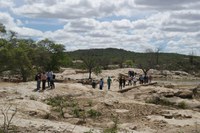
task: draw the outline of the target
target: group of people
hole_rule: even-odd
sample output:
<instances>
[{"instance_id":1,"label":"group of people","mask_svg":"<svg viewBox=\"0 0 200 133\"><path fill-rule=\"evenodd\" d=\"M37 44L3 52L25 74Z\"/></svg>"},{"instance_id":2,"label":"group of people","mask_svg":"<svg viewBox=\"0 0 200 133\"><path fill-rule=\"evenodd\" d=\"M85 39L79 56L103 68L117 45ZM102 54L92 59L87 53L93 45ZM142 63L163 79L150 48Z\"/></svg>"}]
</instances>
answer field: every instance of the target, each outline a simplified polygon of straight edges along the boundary
<instances>
[{"instance_id":1,"label":"group of people","mask_svg":"<svg viewBox=\"0 0 200 133\"><path fill-rule=\"evenodd\" d=\"M55 73L54 75L52 71L47 71L49 72L44 73L46 72L41 73L37 73L35 76L35 80L37 81L37 86L36 91L40 91L41 86L41 82L42 84L42 90L41 91L44 91L46 88L46 83L47 81L47 86L51 88L49 89L54 89L55 87L54 81L55 79Z\"/></svg>"},{"instance_id":2,"label":"group of people","mask_svg":"<svg viewBox=\"0 0 200 133\"><path fill-rule=\"evenodd\" d=\"M142 84L151 83L152 79L152 76L150 75L140 75L139 79L139 83Z\"/></svg>"},{"instance_id":3,"label":"group of people","mask_svg":"<svg viewBox=\"0 0 200 133\"><path fill-rule=\"evenodd\" d=\"M128 71L128 76L124 75L120 75L118 79L119 85L119 89L125 88L124 87L127 85L136 85L136 84L138 80L140 85L141 84L150 83L152 79L152 76L150 75L141 75L138 77L136 77L137 75L138 74L133 71ZM96 85L99 83L99 89L102 90L103 90L104 82L103 78L101 78L99 82L96 82L95 80L92 80L92 88L96 88ZM111 81L111 77L108 77L107 80L107 84L108 90L110 90L112 79Z\"/></svg>"},{"instance_id":4,"label":"group of people","mask_svg":"<svg viewBox=\"0 0 200 133\"><path fill-rule=\"evenodd\" d=\"M99 82L99 89L102 90L103 90L104 82L103 78L101 78ZM110 90L112 79L111 81L111 77L108 77L107 82L108 90ZM97 84L94 79L93 81L92 79L92 88L94 88L95 89Z\"/></svg>"}]
</instances>

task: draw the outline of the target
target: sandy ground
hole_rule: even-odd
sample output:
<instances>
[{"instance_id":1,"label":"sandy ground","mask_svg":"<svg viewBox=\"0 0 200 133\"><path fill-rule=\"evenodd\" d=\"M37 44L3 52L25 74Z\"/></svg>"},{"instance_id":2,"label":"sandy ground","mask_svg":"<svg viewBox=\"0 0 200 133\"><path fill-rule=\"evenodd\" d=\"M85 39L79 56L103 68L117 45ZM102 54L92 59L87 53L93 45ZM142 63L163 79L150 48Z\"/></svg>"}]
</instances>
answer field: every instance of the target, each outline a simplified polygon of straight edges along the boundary
<instances>
[{"instance_id":1,"label":"sandy ground","mask_svg":"<svg viewBox=\"0 0 200 133\"><path fill-rule=\"evenodd\" d=\"M127 74L128 68L126 69L111 70L103 71L99 76L91 75L96 79L104 78L105 84L103 90L99 90L98 87L94 89L89 85L83 85L80 83L69 82L63 83L55 83L56 88L52 90L48 88L43 92L37 92L33 91L36 87L36 82L18 83L10 83L0 82L0 106L1 112L9 106L12 105L7 114L8 114L9 118L17 106L17 112L12 121L12 125L17 127L16 131L33 133L40 132L50 133L56 132L71 133L69 132L78 133L90 132L97 133L105 132L105 129L112 128L114 124L113 115L119 120L117 122L118 132L125 133L174 133L181 132L185 133L192 132L200 132L200 98L186 99L179 98L174 96L169 100L177 102L183 101L188 104L188 109L180 109L175 107L158 105L147 103L145 100L155 95L156 96L170 92L176 93L183 88L178 87L173 82L174 88L169 88L165 87L165 83L159 82L155 85L143 86L138 85L138 87L124 93L118 93L119 89L117 79L119 73ZM64 111L67 117L63 118L56 112L52 106L47 104L46 100L57 96L69 96L76 100L79 106L83 110L88 110L92 109L101 113L100 117L93 118L87 117L84 123L80 124L79 122L84 118L81 117L76 117L71 114L72 107L65 108ZM76 71L72 69L67 69L62 73L56 74L57 79L65 79L69 78L75 80L89 77L87 73L76 73ZM108 76L112 77L111 91L107 89L106 80ZM0 115L0 123L2 126L4 119L2 113ZM185 85L184 90L190 90L192 86L190 85L188 89ZM136 73L141 73L142 70L136 69ZM90 101L92 105L88 105ZM127 88L131 86L126 86Z\"/></svg>"}]
</instances>

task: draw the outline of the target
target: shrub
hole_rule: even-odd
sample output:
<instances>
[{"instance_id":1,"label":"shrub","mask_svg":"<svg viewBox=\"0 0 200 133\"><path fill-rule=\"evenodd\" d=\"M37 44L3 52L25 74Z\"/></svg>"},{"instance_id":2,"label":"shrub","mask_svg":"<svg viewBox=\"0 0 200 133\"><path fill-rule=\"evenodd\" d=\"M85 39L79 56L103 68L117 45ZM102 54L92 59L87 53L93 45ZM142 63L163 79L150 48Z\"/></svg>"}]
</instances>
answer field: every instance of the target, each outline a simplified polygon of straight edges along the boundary
<instances>
[{"instance_id":1,"label":"shrub","mask_svg":"<svg viewBox=\"0 0 200 133\"><path fill-rule=\"evenodd\" d=\"M118 115L116 116L112 115L112 120L114 123L114 125L110 128L105 129L103 132L104 133L117 133L118 129L118 125L119 121Z\"/></svg>"},{"instance_id":2,"label":"shrub","mask_svg":"<svg viewBox=\"0 0 200 133\"><path fill-rule=\"evenodd\" d=\"M51 98L47 99L47 104L57 108L55 110L56 112L57 110L64 119L64 108L67 107L68 103L67 102L67 97L59 96L58 96Z\"/></svg>"},{"instance_id":3,"label":"shrub","mask_svg":"<svg viewBox=\"0 0 200 133\"><path fill-rule=\"evenodd\" d=\"M146 103L152 103L158 105L171 106L172 106L176 103L173 102L170 102L168 99L164 98L163 99L158 97L154 97L146 101Z\"/></svg>"},{"instance_id":4,"label":"shrub","mask_svg":"<svg viewBox=\"0 0 200 133\"><path fill-rule=\"evenodd\" d=\"M101 116L101 113L95 110L91 109L88 111L87 112L89 116L89 117L94 118Z\"/></svg>"},{"instance_id":5,"label":"shrub","mask_svg":"<svg viewBox=\"0 0 200 133\"><path fill-rule=\"evenodd\" d=\"M178 108L185 109L187 108L187 104L183 101L179 103L178 103L177 107L178 105Z\"/></svg>"},{"instance_id":6,"label":"shrub","mask_svg":"<svg viewBox=\"0 0 200 133\"><path fill-rule=\"evenodd\" d=\"M75 117L79 118L81 113L79 112L81 112L79 108L76 107L72 109L72 113Z\"/></svg>"}]
</instances>

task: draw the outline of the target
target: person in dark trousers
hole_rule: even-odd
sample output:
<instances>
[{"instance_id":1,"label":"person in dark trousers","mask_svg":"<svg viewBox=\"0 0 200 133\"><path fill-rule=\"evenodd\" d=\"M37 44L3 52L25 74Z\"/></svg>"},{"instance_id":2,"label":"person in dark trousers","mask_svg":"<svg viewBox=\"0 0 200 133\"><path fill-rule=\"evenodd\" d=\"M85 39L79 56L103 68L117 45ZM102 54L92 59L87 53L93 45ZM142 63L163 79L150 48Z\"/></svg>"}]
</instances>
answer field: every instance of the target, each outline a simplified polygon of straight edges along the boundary
<instances>
[{"instance_id":1,"label":"person in dark trousers","mask_svg":"<svg viewBox=\"0 0 200 133\"><path fill-rule=\"evenodd\" d=\"M101 78L99 84L100 90L103 90L103 86L104 82L103 83L103 78Z\"/></svg>"},{"instance_id":2,"label":"person in dark trousers","mask_svg":"<svg viewBox=\"0 0 200 133\"><path fill-rule=\"evenodd\" d=\"M126 80L124 76L122 79L122 84L124 88L126 84Z\"/></svg>"},{"instance_id":3,"label":"person in dark trousers","mask_svg":"<svg viewBox=\"0 0 200 133\"><path fill-rule=\"evenodd\" d=\"M122 76L120 76L119 79L119 89L122 89L122 82L123 84Z\"/></svg>"},{"instance_id":4,"label":"person in dark trousers","mask_svg":"<svg viewBox=\"0 0 200 133\"><path fill-rule=\"evenodd\" d=\"M54 85L55 78L55 74L52 73L52 77L50 79L50 89L55 89L55 83Z\"/></svg>"},{"instance_id":5,"label":"person in dark trousers","mask_svg":"<svg viewBox=\"0 0 200 133\"><path fill-rule=\"evenodd\" d=\"M37 81L37 86L36 91L40 91L41 86L40 88L41 82L41 73L37 73L35 76L35 80Z\"/></svg>"},{"instance_id":6,"label":"person in dark trousers","mask_svg":"<svg viewBox=\"0 0 200 133\"><path fill-rule=\"evenodd\" d=\"M112 81L110 77L109 76L107 80L108 90L110 90L111 83Z\"/></svg>"},{"instance_id":7,"label":"person in dark trousers","mask_svg":"<svg viewBox=\"0 0 200 133\"><path fill-rule=\"evenodd\" d=\"M53 75L52 71L48 71L46 75L47 75L47 79L48 87L50 87L50 84L53 77Z\"/></svg>"},{"instance_id":8,"label":"person in dark trousers","mask_svg":"<svg viewBox=\"0 0 200 133\"><path fill-rule=\"evenodd\" d=\"M44 71L41 75L42 85L42 91L44 91L46 87L45 85L46 83L47 77Z\"/></svg>"}]
</instances>

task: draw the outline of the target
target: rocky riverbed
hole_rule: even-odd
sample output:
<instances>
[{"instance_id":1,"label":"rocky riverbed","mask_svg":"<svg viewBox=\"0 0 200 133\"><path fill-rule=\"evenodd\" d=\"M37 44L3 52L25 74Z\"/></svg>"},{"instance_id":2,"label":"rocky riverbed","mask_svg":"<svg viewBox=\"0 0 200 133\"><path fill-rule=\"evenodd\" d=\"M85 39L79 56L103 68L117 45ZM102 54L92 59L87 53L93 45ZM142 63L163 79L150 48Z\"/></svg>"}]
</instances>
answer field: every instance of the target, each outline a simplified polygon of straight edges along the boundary
<instances>
[{"instance_id":1,"label":"rocky riverbed","mask_svg":"<svg viewBox=\"0 0 200 133\"><path fill-rule=\"evenodd\" d=\"M167 70L163 72L152 70L149 72L153 77L153 83L156 79L157 84L142 86L137 83L137 85L128 91L122 93L118 92L119 89L117 79L119 73L127 74L129 68L125 69L105 70L99 76L91 75L97 80L103 77L105 82L107 77L111 75L112 81L111 90L107 91L106 81L103 89L99 91L98 86L94 89L89 85L82 84L75 82L81 79L86 79L89 75L86 73L80 73L73 69L64 69L62 73L57 73L56 78L64 82L55 82L56 88L52 90L48 88L42 92L35 92L36 84L34 81L23 83L16 83L0 82L0 107L1 111L0 116L0 124L3 125L5 121L5 116L8 116L8 120L13 115L10 125L7 124L10 132L14 131L28 133L36 133L40 132L51 133L106 133L114 132L129 133L175 133L180 132L185 133L200 132L200 87L198 84L199 78L184 72L178 71L171 72ZM175 80L185 80L196 81L195 84L188 84L184 85L177 82L170 82ZM139 69L132 69L139 74L143 72ZM168 79L168 82L163 82L163 79ZM126 86L124 89L132 86Z\"/></svg>"}]
</instances>

